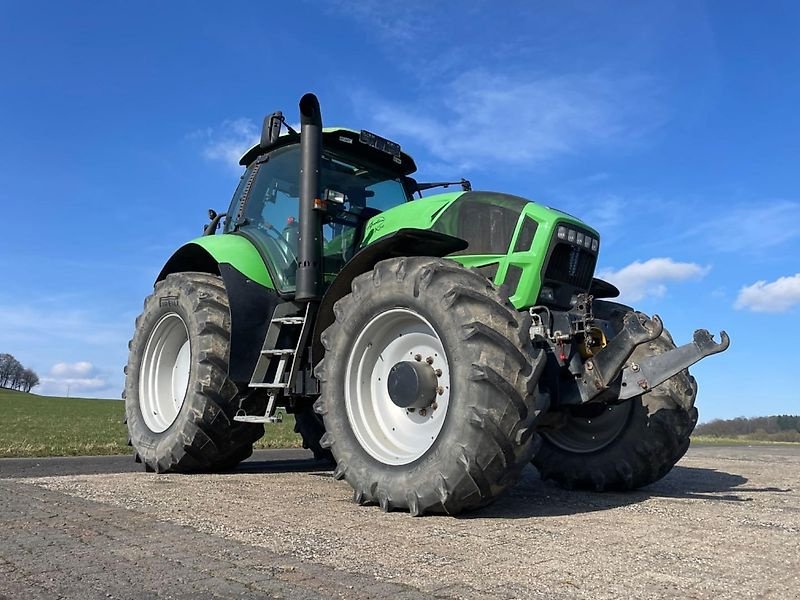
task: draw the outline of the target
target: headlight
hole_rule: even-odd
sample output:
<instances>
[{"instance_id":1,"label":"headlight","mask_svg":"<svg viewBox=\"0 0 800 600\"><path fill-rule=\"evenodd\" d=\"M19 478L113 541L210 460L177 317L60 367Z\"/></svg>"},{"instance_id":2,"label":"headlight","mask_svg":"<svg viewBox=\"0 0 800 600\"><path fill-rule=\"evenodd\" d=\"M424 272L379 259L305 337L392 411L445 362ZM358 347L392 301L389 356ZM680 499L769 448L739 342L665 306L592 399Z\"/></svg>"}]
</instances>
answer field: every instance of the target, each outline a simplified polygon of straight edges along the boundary
<instances>
[{"instance_id":1,"label":"headlight","mask_svg":"<svg viewBox=\"0 0 800 600\"><path fill-rule=\"evenodd\" d=\"M599 245L599 240L586 233L561 225L557 229L557 236L558 240L566 241L591 251L597 252Z\"/></svg>"}]
</instances>

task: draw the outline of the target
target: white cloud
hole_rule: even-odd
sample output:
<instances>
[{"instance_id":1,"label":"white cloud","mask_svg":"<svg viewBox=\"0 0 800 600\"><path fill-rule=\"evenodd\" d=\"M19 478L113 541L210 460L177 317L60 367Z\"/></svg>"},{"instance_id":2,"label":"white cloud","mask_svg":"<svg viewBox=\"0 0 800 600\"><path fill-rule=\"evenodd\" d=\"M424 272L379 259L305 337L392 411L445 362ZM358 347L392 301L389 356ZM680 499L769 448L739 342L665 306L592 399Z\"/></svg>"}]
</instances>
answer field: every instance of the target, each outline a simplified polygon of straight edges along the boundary
<instances>
[{"instance_id":1,"label":"white cloud","mask_svg":"<svg viewBox=\"0 0 800 600\"><path fill-rule=\"evenodd\" d=\"M60 362L53 365L48 375L41 377L40 387L36 388L37 393L46 395L91 396L118 396L120 391L111 391L108 379L89 361L79 361L72 363Z\"/></svg>"},{"instance_id":2,"label":"white cloud","mask_svg":"<svg viewBox=\"0 0 800 600\"><path fill-rule=\"evenodd\" d=\"M85 377L94 371L94 366L89 361L81 361L74 363L56 363L51 369L51 374L54 376L63 378L72 377Z\"/></svg>"},{"instance_id":3,"label":"white cloud","mask_svg":"<svg viewBox=\"0 0 800 600\"><path fill-rule=\"evenodd\" d=\"M667 283L701 279L709 272L710 267L699 265L695 263L679 262L674 261L670 258L655 258L642 262L636 261L618 270L604 270L597 273L599 277L612 283L620 289L622 298L627 301L636 301L648 297L658 297L663 296L667 289Z\"/></svg>"},{"instance_id":4,"label":"white cloud","mask_svg":"<svg viewBox=\"0 0 800 600\"><path fill-rule=\"evenodd\" d=\"M210 160L220 161L233 168L240 169L239 160L243 154L259 140L260 130L257 124L249 118L238 118L224 121L220 126L205 129L194 133L189 137L193 140L200 140L203 145L203 155Z\"/></svg>"},{"instance_id":5,"label":"white cloud","mask_svg":"<svg viewBox=\"0 0 800 600\"><path fill-rule=\"evenodd\" d=\"M757 312L779 313L788 311L796 305L800 305L800 272L792 276L781 277L771 282L761 280L751 285L742 287L738 295L735 305L736 309L747 309Z\"/></svg>"},{"instance_id":6,"label":"white cloud","mask_svg":"<svg viewBox=\"0 0 800 600\"><path fill-rule=\"evenodd\" d=\"M390 136L422 144L433 156L457 169L490 168L498 164L529 165L580 152L588 146L629 143L660 123L659 111L655 110L649 82L640 78L613 76L599 72L569 75L505 74L476 69L464 72L441 86L435 93L426 95L424 101L399 103L362 94L356 98L360 113L371 114L378 131ZM625 102L629 97L637 97L637 103Z\"/></svg>"}]
</instances>

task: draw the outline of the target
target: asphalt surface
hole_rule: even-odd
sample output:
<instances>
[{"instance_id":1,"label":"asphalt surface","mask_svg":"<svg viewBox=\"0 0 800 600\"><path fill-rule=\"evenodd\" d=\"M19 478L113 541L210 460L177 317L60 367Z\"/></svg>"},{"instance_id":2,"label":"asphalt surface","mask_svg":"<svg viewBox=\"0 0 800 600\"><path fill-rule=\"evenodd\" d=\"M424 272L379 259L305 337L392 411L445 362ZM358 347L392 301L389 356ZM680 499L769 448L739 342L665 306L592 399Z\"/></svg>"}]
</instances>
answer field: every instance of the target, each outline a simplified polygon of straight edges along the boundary
<instances>
[{"instance_id":1,"label":"asphalt surface","mask_svg":"<svg viewBox=\"0 0 800 600\"><path fill-rule=\"evenodd\" d=\"M0 459L0 478L42 477L55 476L131 473L144 471L142 465L135 462L132 455L118 456L48 457L44 458L20 458ZM238 466L237 471L248 472L263 470L279 471L306 470L321 467L313 459L313 455L310 451L302 449L272 449L268 450L256 450L250 458Z\"/></svg>"},{"instance_id":2,"label":"asphalt surface","mask_svg":"<svg viewBox=\"0 0 800 600\"><path fill-rule=\"evenodd\" d=\"M145 473L130 458L0 459L0 598L428 598L799 598L800 586L800 446L715 447L695 447L665 479L643 490L625 494L567 493L542 480L532 467L512 492L487 509L462 517L415 517L352 504L350 488L301 451L261 451L231 474L180 476Z\"/></svg>"}]
</instances>

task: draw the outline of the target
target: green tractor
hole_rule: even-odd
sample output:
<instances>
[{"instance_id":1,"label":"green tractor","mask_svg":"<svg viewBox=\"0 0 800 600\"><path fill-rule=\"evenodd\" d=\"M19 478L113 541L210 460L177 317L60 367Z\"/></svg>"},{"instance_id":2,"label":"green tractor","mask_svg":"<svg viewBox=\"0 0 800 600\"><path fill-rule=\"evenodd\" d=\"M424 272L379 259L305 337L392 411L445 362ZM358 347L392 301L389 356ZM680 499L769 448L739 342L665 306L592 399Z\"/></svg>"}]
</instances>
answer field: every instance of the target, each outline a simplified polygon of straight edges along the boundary
<instances>
[{"instance_id":1,"label":"green tractor","mask_svg":"<svg viewBox=\"0 0 800 600\"><path fill-rule=\"evenodd\" d=\"M593 277L601 240L596 230L566 213L508 194L472 191L469 182L420 183L411 177L417 166L398 144L366 131L323 127L318 99L309 93L300 100L301 132L294 131L279 112L266 117L260 141L240 159L245 169L226 214L212 212L203 235L178 249L162 270L136 324L126 371L126 417L136 459L155 472L204 472L230 469L249 456L279 407L295 416L297 431L316 456L334 461L334 477L348 481L359 504L378 504L384 510L454 514L484 506L511 487L531 460L544 477L573 489L627 491L661 479L686 452L696 420L696 384L686 368L706 356L725 350L730 342L724 331L718 344L706 330L697 330L691 343L677 348L659 320L609 300L620 293L613 285ZM422 191L450 184L462 190L422 197Z\"/></svg>"}]
</instances>

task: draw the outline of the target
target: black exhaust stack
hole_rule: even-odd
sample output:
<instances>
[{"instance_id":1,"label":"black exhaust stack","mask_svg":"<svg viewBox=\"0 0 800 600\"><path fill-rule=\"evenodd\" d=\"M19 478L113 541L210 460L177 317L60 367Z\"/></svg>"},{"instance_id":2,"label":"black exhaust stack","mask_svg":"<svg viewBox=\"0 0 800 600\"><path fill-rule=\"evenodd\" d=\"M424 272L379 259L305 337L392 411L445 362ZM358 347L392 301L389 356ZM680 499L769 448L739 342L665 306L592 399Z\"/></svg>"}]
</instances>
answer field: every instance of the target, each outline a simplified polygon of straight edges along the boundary
<instances>
[{"instance_id":1,"label":"black exhaust stack","mask_svg":"<svg viewBox=\"0 0 800 600\"><path fill-rule=\"evenodd\" d=\"M321 264L322 259L321 232L321 214L315 207L320 201L320 172L322 141L322 123L319 102L315 94L307 93L301 99L299 105L301 121L301 146L298 266L296 277L296 286L295 299L299 301L313 301L319 299Z\"/></svg>"}]
</instances>

